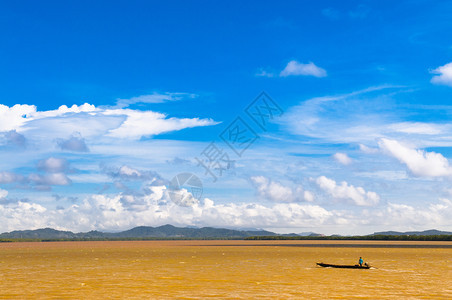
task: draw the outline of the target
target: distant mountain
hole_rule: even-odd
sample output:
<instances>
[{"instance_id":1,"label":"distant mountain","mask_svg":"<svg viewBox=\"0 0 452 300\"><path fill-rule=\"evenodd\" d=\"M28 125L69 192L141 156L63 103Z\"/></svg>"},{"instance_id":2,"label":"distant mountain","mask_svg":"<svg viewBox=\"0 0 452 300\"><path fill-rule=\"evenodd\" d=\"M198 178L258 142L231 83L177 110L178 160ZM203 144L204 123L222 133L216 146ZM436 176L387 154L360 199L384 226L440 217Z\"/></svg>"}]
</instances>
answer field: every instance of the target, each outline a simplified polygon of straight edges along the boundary
<instances>
[{"instance_id":1,"label":"distant mountain","mask_svg":"<svg viewBox=\"0 0 452 300\"><path fill-rule=\"evenodd\" d=\"M0 238L16 238L37 239L66 239L77 238L77 235L72 232L68 231L61 231L50 228L43 228L45 229L29 230L17 231L13 231L9 233L4 233L0 234Z\"/></svg>"},{"instance_id":2,"label":"distant mountain","mask_svg":"<svg viewBox=\"0 0 452 300\"><path fill-rule=\"evenodd\" d=\"M73 239L241 239L251 237L267 237L271 239L298 239L315 238L324 239L339 238L341 239L354 238L353 236L343 237L338 235L328 236L312 232L280 234L264 230L238 230L221 228L205 227L201 228L191 227L177 227L170 225L165 225L157 227L143 226L136 227L125 231L113 233L108 232L94 231L75 233L68 231L61 231L50 228L31 230L14 231L0 234L0 239L25 239L48 240ZM401 232L393 231L377 232L367 236L370 237L380 235L405 236L407 235L414 236L452 235L452 232L448 232L436 230Z\"/></svg>"},{"instance_id":3,"label":"distant mountain","mask_svg":"<svg viewBox=\"0 0 452 300\"><path fill-rule=\"evenodd\" d=\"M99 239L110 238L115 239L128 238L179 238L220 239L224 239L243 238L251 236L274 236L278 234L263 230L252 231L248 230L235 230L229 229L208 227L198 228L192 228L188 227L182 228L169 225L164 225L159 227L139 226L125 231L114 233L109 233L97 231L92 231L84 233L75 233L68 231L61 231L50 228L31 230L15 231L0 234L0 239Z\"/></svg>"},{"instance_id":4,"label":"distant mountain","mask_svg":"<svg viewBox=\"0 0 452 300\"><path fill-rule=\"evenodd\" d=\"M313 232L302 232L297 234L300 236L316 236L320 235L320 234Z\"/></svg>"},{"instance_id":5,"label":"distant mountain","mask_svg":"<svg viewBox=\"0 0 452 300\"><path fill-rule=\"evenodd\" d=\"M324 237L325 235L324 234L312 233L307 236L312 237Z\"/></svg>"},{"instance_id":6,"label":"distant mountain","mask_svg":"<svg viewBox=\"0 0 452 300\"><path fill-rule=\"evenodd\" d=\"M304 232L300 233L295 233L281 234L281 236L291 237L295 237L299 236L308 237L306 236L315 237L324 236L323 234L319 234L314 232Z\"/></svg>"},{"instance_id":7,"label":"distant mountain","mask_svg":"<svg viewBox=\"0 0 452 300\"><path fill-rule=\"evenodd\" d=\"M452 235L452 232L441 231L432 229L433 230L417 231L404 232L390 231L380 232L376 232L373 234L371 235L397 235L395 236L404 235Z\"/></svg>"},{"instance_id":8,"label":"distant mountain","mask_svg":"<svg viewBox=\"0 0 452 300\"><path fill-rule=\"evenodd\" d=\"M281 234L281 236L290 237L296 237L301 235L294 233L289 233L287 234Z\"/></svg>"}]
</instances>

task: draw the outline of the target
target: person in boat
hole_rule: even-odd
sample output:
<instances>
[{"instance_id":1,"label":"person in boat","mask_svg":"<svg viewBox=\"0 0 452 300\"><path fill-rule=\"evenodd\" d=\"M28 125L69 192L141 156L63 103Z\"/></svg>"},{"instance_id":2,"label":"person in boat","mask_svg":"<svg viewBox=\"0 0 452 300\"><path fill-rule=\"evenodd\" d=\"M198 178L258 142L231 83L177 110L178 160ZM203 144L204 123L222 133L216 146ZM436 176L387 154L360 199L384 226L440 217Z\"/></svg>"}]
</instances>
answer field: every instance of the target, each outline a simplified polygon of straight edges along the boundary
<instances>
[{"instance_id":1,"label":"person in boat","mask_svg":"<svg viewBox=\"0 0 452 300\"><path fill-rule=\"evenodd\" d=\"M359 265L362 267L364 261L363 260L361 256L359 259Z\"/></svg>"}]
</instances>

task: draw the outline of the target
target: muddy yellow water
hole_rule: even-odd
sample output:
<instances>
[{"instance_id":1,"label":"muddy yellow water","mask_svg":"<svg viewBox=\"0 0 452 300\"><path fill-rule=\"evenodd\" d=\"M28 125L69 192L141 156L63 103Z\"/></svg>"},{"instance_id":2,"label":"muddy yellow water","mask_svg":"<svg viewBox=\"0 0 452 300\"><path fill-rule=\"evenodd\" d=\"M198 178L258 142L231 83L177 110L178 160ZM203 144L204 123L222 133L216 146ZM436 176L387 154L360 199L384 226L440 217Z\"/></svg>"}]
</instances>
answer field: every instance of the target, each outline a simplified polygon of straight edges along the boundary
<instances>
[{"instance_id":1,"label":"muddy yellow water","mask_svg":"<svg viewBox=\"0 0 452 300\"><path fill-rule=\"evenodd\" d=\"M45 298L70 299L111 298L160 299L203 299L207 298L236 299L266 298L270 299L355 298L377 299L381 298L448 299L452 296L452 248L377 248L368 246L385 244L366 242L362 248L355 242L348 242L356 247L350 247L341 242L336 242L336 247L324 247L334 242L290 241L142 241L138 242L73 242L39 243L0 243L0 298L35 299ZM368 270L321 268L314 263L322 261L329 263L354 264L360 256L377 268ZM421 243L425 245L437 245L441 243ZM411 243L399 243L406 246ZM451 243L442 243L450 247Z\"/></svg>"}]
</instances>

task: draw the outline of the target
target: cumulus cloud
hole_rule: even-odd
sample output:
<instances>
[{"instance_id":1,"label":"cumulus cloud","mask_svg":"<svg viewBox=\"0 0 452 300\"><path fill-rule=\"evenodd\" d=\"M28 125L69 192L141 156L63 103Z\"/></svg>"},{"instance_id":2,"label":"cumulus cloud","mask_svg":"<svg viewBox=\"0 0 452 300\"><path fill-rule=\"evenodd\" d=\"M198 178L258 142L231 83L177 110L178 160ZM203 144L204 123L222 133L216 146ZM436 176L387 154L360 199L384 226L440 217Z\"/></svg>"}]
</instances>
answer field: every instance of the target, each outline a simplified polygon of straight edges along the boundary
<instances>
[{"instance_id":1,"label":"cumulus cloud","mask_svg":"<svg viewBox=\"0 0 452 300\"><path fill-rule=\"evenodd\" d=\"M126 165L122 165L121 167L116 167L101 165L101 171L117 182L126 181L147 181L154 185L162 185L168 182L160 176L157 172L146 170L139 170L130 166Z\"/></svg>"},{"instance_id":2,"label":"cumulus cloud","mask_svg":"<svg viewBox=\"0 0 452 300\"><path fill-rule=\"evenodd\" d=\"M341 164L346 165L348 165L352 163L352 160L348 155L344 153L338 153L340 152L336 153L333 156L334 159Z\"/></svg>"},{"instance_id":3,"label":"cumulus cloud","mask_svg":"<svg viewBox=\"0 0 452 300\"><path fill-rule=\"evenodd\" d=\"M325 77L327 76L327 72L323 69L317 66L312 62L310 62L307 64L300 63L295 60L291 60L281 72L280 75L281 77L294 76L302 75L304 76Z\"/></svg>"},{"instance_id":4,"label":"cumulus cloud","mask_svg":"<svg viewBox=\"0 0 452 300\"><path fill-rule=\"evenodd\" d=\"M433 74L435 74L431 80L431 82L435 84L452 86L452 62L447 64L446 64L435 69L430 72Z\"/></svg>"},{"instance_id":5,"label":"cumulus cloud","mask_svg":"<svg viewBox=\"0 0 452 300\"><path fill-rule=\"evenodd\" d=\"M378 194L374 192L368 191L367 192L361 187L357 187L350 185L344 181L340 184L338 184L332 179L328 178L324 176L319 176L316 180L317 185L335 199L340 200L344 200L360 206L372 206L378 204L380 198Z\"/></svg>"},{"instance_id":6,"label":"cumulus cloud","mask_svg":"<svg viewBox=\"0 0 452 300\"><path fill-rule=\"evenodd\" d=\"M254 176L250 178L252 182L256 189L258 196L271 201L278 202L286 202L303 201L301 200L310 201L314 200L313 194L308 191L303 191L303 188L301 186L297 186L293 187L287 186L263 176Z\"/></svg>"},{"instance_id":7,"label":"cumulus cloud","mask_svg":"<svg viewBox=\"0 0 452 300\"><path fill-rule=\"evenodd\" d=\"M1 232L24 229L35 229L42 228L54 225L56 226L53 228L58 228L55 223L50 220L51 216L46 214L46 208L36 203L30 203L23 201L19 201L14 203L0 204L0 219L7 220L9 222L3 222L0 226Z\"/></svg>"},{"instance_id":8,"label":"cumulus cloud","mask_svg":"<svg viewBox=\"0 0 452 300\"><path fill-rule=\"evenodd\" d=\"M38 161L37 169L45 172L56 173L67 172L69 169L69 164L67 160L63 158L59 158L51 157L46 159Z\"/></svg>"},{"instance_id":9,"label":"cumulus cloud","mask_svg":"<svg viewBox=\"0 0 452 300\"><path fill-rule=\"evenodd\" d=\"M69 163L66 159L51 157L39 161L36 167L39 173L31 173L27 175L18 174L13 172L0 172L0 184L20 183L16 188L31 189L43 190L46 191L51 190L51 186L63 186L72 184L71 179L65 174L75 171L69 167Z\"/></svg>"},{"instance_id":10,"label":"cumulus cloud","mask_svg":"<svg viewBox=\"0 0 452 300\"><path fill-rule=\"evenodd\" d=\"M124 165L119 170L118 174L124 176L131 178L138 178L142 176L142 175L139 171L128 166Z\"/></svg>"},{"instance_id":11,"label":"cumulus cloud","mask_svg":"<svg viewBox=\"0 0 452 300\"><path fill-rule=\"evenodd\" d=\"M184 207L189 207L194 205L198 203L200 201L196 198L195 198L191 192L184 188L179 188L181 189L172 189L167 191L172 201L177 204Z\"/></svg>"},{"instance_id":12,"label":"cumulus cloud","mask_svg":"<svg viewBox=\"0 0 452 300\"><path fill-rule=\"evenodd\" d=\"M83 139L80 134L75 134L70 137L71 138L65 139L57 139L57 145L63 150L71 151L76 152L89 152L89 150L85 142L85 141L84 137Z\"/></svg>"},{"instance_id":13,"label":"cumulus cloud","mask_svg":"<svg viewBox=\"0 0 452 300\"><path fill-rule=\"evenodd\" d=\"M411 148L402 144L395 140L387 139L384 138L379 141L379 145L382 150L399 160L402 163L406 165L413 175L418 176L433 177L452 176L452 168L449 164L449 161L439 153L432 152L428 152Z\"/></svg>"},{"instance_id":14,"label":"cumulus cloud","mask_svg":"<svg viewBox=\"0 0 452 300\"><path fill-rule=\"evenodd\" d=\"M33 183L38 186L38 189L50 190L50 186L56 185L57 186L62 186L69 185L73 182L67 177L67 175L63 173L51 173L49 174L30 174L28 178Z\"/></svg>"}]
</instances>

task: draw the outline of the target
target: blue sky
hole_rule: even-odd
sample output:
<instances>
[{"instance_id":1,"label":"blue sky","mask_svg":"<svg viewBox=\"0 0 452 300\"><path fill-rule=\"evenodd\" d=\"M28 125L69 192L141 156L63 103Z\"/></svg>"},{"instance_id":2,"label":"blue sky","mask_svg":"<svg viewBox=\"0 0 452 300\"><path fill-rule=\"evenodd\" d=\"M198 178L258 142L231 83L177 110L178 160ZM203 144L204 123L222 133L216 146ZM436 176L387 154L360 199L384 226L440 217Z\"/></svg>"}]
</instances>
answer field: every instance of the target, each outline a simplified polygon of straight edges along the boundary
<instances>
[{"instance_id":1,"label":"blue sky","mask_svg":"<svg viewBox=\"0 0 452 300\"><path fill-rule=\"evenodd\" d=\"M362 234L385 230L452 229L452 167L449 161L452 156L452 99L452 4L446 1L370 1L246 1L95 1L0 1L0 157L0 231L46 227L79 231L95 229L108 231L121 230L140 225L208 226L242 228L264 228L280 232L314 231L323 233ZM178 191L188 203L180 206L168 193L171 179L184 171L198 176L204 185L202 198L194 198L189 188ZM234 126L238 116L257 139L238 156L222 138ZM279 107L262 128L245 112L250 104L254 110L263 90L272 98L266 102ZM204 154L214 144L231 161L225 169L211 168L216 180L199 164L199 160L211 163Z\"/></svg>"}]
</instances>

